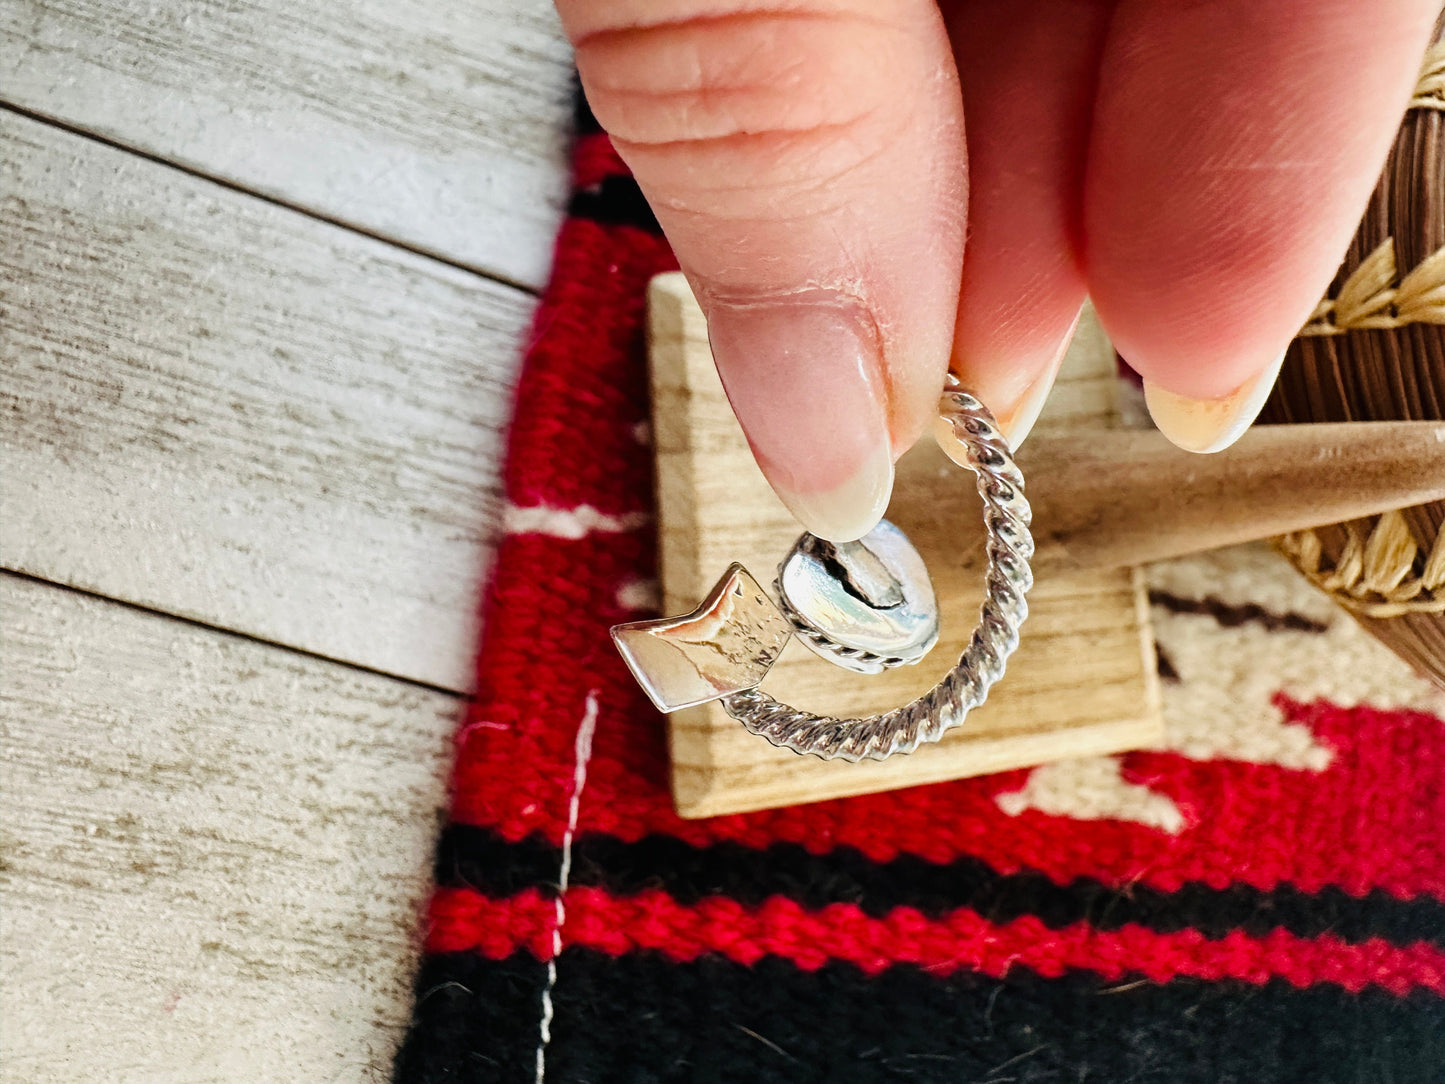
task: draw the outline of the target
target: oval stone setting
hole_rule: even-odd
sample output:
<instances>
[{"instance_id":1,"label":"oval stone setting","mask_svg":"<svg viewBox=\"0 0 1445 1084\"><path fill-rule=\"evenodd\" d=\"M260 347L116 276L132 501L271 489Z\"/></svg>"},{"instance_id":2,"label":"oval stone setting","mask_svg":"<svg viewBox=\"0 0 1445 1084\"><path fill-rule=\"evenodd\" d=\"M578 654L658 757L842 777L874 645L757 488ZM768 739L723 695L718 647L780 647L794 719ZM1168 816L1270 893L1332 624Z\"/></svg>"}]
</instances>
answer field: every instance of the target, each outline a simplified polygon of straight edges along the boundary
<instances>
[{"instance_id":1,"label":"oval stone setting","mask_svg":"<svg viewBox=\"0 0 1445 1084\"><path fill-rule=\"evenodd\" d=\"M837 544L804 533L780 567L777 585L784 612L793 623L800 638L818 654L854 672L874 674L891 667L918 663L937 642L940 624L938 603L924 562L904 533L886 519L860 540Z\"/></svg>"}]
</instances>

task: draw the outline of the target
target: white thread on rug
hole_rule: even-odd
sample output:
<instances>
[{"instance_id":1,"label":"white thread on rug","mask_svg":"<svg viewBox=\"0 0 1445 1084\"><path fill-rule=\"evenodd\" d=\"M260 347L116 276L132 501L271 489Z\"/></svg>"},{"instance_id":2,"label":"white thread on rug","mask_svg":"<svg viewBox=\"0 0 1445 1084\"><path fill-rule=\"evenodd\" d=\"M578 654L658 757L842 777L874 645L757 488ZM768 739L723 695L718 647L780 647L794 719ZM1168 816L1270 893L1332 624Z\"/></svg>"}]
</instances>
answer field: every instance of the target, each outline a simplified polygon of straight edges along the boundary
<instances>
[{"instance_id":1,"label":"white thread on rug","mask_svg":"<svg viewBox=\"0 0 1445 1084\"><path fill-rule=\"evenodd\" d=\"M523 506L507 505L503 517L503 530L510 534L539 534L576 541L594 533L624 533L638 528L651 521L650 513L634 512L617 515L607 514L587 505L581 505L571 509L563 509L544 506Z\"/></svg>"},{"instance_id":2,"label":"white thread on rug","mask_svg":"<svg viewBox=\"0 0 1445 1084\"><path fill-rule=\"evenodd\" d=\"M552 949L547 964L547 977L541 997L541 1017L539 1025L539 1042L536 1052L535 1084L545 1084L545 1051L550 1041L553 1012L552 991L557 983L557 960L562 948L562 931L566 918L564 897L569 883L573 841L579 817L581 796L584 788L598 713L597 689L587 694L583 716L576 735L574 775L566 828L563 837L558 892L555 901L555 920L552 938Z\"/></svg>"}]
</instances>

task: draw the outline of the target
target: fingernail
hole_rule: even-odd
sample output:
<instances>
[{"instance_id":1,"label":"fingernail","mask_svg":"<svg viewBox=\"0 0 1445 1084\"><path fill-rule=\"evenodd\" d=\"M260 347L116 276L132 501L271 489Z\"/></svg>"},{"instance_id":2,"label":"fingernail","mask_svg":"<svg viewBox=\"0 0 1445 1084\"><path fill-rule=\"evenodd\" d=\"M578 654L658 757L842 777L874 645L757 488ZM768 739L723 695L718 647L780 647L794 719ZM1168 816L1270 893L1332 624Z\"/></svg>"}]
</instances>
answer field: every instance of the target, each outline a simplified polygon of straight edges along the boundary
<instances>
[{"instance_id":1,"label":"fingernail","mask_svg":"<svg viewBox=\"0 0 1445 1084\"><path fill-rule=\"evenodd\" d=\"M762 471L781 501L808 531L834 542L856 540L875 526L886 509L894 480L879 346L872 322L857 302L830 291L812 290L776 301L743 304L726 302L709 305L709 338L725 390Z\"/></svg>"},{"instance_id":2,"label":"fingernail","mask_svg":"<svg viewBox=\"0 0 1445 1084\"><path fill-rule=\"evenodd\" d=\"M1080 318L1077 314L1044 370L1020 391L1000 395L995 403L985 398L1011 450L1016 452L1030 434L1043 410L1078 326ZM935 421L933 429L934 436L941 449L957 463L967 466L967 449L957 439L950 424L940 418Z\"/></svg>"},{"instance_id":3,"label":"fingernail","mask_svg":"<svg viewBox=\"0 0 1445 1084\"><path fill-rule=\"evenodd\" d=\"M995 414L995 420L1011 451L1017 451L1036 423L1053 384L1057 371L1056 365L1034 381L1005 412ZM957 437L950 422L942 417L933 419L932 432L935 440L941 450L960 466L969 467L967 448Z\"/></svg>"},{"instance_id":4,"label":"fingernail","mask_svg":"<svg viewBox=\"0 0 1445 1084\"><path fill-rule=\"evenodd\" d=\"M1039 417L1055 382L1065 357L1078 329L1083 311L1082 305L1060 342L1052 359L1044 371L1010 403L1001 403L995 413L996 420L1012 451L1016 452L1028 437Z\"/></svg>"},{"instance_id":5,"label":"fingernail","mask_svg":"<svg viewBox=\"0 0 1445 1084\"><path fill-rule=\"evenodd\" d=\"M1212 453L1224 450L1236 442L1256 418L1267 400L1278 376L1285 355L1283 353L1268 368L1227 395L1216 399L1194 399L1165 390L1146 379L1143 383L1145 402L1158 429L1174 444L1184 450L1199 453Z\"/></svg>"},{"instance_id":6,"label":"fingernail","mask_svg":"<svg viewBox=\"0 0 1445 1084\"><path fill-rule=\"evenodd\" d=\"M1036 423L1052 387L1057 370L1056 366L1035 380L1012 406L1003 410L996 417L1000 430L1008 442L1011 450L1017 451L1029 434Z\"/></svg>"}]
</instances>

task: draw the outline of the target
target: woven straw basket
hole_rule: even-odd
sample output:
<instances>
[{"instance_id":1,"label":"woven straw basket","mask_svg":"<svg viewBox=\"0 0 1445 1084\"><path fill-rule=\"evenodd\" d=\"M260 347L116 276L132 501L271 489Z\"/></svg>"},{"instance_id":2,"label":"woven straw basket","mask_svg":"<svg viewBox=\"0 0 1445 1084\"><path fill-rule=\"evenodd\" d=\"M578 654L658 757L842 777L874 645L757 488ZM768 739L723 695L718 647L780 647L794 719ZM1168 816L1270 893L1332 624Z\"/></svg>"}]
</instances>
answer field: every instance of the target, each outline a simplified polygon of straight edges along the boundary
<instances>
[{"instance_id":1,"label":"woven straw basket","mask_svg":"<svg viewBox=\"0 0 1445 1084\"><path fill-rule=\"evenodd\" d=\"M1327 294L1288 351L1279 382L1261 418L1268 422L1445 419L1445 31L1444 16L1383 175L1345 260ZM1445 685L1445 504L1437 502L1281 537L1276 544L1300 572L1351 612L1367 629L1432 680Z\"/></svg>"}]
</instances>

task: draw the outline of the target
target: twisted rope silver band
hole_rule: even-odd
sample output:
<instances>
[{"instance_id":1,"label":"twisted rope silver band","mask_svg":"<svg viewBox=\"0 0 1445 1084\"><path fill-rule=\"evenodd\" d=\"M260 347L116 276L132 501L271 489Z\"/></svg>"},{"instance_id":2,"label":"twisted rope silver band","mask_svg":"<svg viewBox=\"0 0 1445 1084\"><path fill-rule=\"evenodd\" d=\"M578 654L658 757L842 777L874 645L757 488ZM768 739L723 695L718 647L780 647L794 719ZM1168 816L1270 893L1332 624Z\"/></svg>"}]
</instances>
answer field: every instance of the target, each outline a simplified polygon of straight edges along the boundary
<instances>
[{"instance_id":1,"label":"twisted rope silver band","mask_svg":"<svg viewBox=\"0 0 1445 1084\"><path fill-rule=\"evenodd\" d=\"M969 711L984 702L991 686L1003 675L1007 660L1018 645L1019 629L1027 614L1026 593L1034 582L1028 563L1035 549L1030 531L1031 512L1023 491L1023 479L989 410L951 378L940 403L940 412L964 447L983 503L987 542L986 596L977 628L955 667L930 692L902 708L866 718L840 720L792 708L755 688L722 698L725 710L750 732L799 753L854 762L912 752L923 743L936 741L949 729L961 723Z\"/></svg>"}]
</instances>

